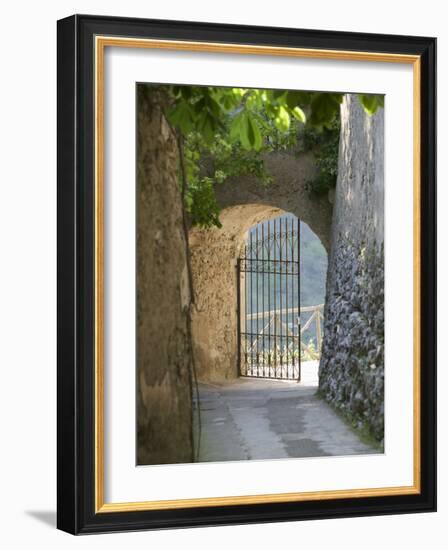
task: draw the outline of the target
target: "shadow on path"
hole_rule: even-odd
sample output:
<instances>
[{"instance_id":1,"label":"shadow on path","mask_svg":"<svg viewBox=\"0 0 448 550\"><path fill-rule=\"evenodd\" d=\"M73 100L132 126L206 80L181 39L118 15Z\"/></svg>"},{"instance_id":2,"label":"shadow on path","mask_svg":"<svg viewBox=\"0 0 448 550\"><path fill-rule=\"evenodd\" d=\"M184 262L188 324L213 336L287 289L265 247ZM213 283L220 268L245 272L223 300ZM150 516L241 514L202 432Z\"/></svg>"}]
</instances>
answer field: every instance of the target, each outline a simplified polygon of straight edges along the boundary
<instances>
[{"instance_id":1,"label":"shadow on path","mask_svg":"<svg viewBox=\"0 0 448 550\"><path fill-rule=\"evenodd\" d=\"M378 451L362 442L359 438L329 406L315 395L317 387L317 362L310 362L303 365L302 382L243 378L217 385L199 384L202 428L199 462L262 459L337 456L378 453Z\"/></svg>"}]
</instances>

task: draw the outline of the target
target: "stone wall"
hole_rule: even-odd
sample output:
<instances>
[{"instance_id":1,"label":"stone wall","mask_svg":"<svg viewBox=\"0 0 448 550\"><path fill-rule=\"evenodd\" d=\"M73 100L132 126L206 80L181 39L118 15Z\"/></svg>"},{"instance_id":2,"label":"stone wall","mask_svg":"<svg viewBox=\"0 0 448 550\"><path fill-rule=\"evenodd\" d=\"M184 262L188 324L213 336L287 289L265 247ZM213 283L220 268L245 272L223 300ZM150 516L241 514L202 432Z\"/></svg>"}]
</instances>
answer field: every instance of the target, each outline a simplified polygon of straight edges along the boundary
<instances>
[{"instance_id":1,"label":"stone wall","mask_svg":"<svg viewBox=\"0 0 448 550\"><path fill-rule=\"evenodd\" d=\"M338 175L334 205L330 253L328 267L323 348L319 371L319 391L323 397L359 428L367 431L382 443L384 435L384 187L384 110L380 109L373 117L369 117L361 107L356 95L346 95L341 110L341 132Z\"/></svg>"},{"instance_id":2,"label":"stone wall","mask_svg":"<svg viewBox=\"0 0 448 550\"><path fill-rule=\"evenodd\" d=\"M188 315L190 300L186 254L186 245L182 222L182 206L177 180L177 150L175 140L161 110L164 100L163 93L156 88L140 85L138 89L137 238L137 464L152 464L188 462L193 461L191 395L191 338Z\"/></svg>"}]
</instances>

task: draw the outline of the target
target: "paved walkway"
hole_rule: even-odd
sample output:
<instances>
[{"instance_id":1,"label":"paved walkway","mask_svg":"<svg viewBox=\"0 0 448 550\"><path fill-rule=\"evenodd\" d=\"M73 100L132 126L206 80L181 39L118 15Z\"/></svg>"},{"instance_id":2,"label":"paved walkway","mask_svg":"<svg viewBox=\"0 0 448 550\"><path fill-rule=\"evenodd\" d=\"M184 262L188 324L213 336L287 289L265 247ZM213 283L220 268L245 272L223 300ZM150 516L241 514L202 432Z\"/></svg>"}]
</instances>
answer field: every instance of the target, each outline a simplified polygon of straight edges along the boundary
<instances>
[{"instance_id":1,"label":"paved walkway","mask_svg":"<svg viewBox=\"0 0 448 550\"><path fill-rule=\"evenodd\" d=\"M243 378L230 382L217 385L200 384L201 419L202 429L199 461L219 461L327 456L376 453L377 451L361 442L357 436L333 411L328 405L315 396L317 385L317 362L305 362L302 367L302 383L293 382Z\"/></svg>"}]
</instances>

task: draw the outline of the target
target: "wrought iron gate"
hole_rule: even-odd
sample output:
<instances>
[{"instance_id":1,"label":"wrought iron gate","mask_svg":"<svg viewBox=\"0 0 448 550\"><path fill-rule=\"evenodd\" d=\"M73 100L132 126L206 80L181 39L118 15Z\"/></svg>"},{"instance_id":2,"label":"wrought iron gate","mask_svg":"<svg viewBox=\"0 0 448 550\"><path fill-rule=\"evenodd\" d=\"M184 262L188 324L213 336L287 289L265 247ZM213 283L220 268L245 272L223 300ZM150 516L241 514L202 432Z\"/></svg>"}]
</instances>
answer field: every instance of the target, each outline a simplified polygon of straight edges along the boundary
<instances>
[{"instance_id":1,"label":"wrought iron gate","mask_svg":"<svg viewBox=\"0 0 448 550\"><path fill-rule=\"evenodd\" d=\"M239 370L241 376L297 380L301 380L301 332L300 309L300 220L291 215L285 215L274 219L261 223L251 229L242 254L237 260L238 280L238 315L239 319L238 350Z\"/></svg>"}]
</instances>

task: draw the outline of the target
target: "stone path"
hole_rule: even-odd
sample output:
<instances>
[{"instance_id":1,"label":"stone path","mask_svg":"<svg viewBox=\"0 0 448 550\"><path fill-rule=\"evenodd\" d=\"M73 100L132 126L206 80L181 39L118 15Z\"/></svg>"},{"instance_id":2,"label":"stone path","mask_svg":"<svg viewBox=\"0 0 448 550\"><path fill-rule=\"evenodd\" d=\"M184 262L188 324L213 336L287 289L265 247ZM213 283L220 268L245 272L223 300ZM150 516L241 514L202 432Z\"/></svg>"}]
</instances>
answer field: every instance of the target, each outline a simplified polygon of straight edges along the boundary
<instances>
[{"instance_id":1,"label":"stone path","mask_svg":"<svg viewBox=\"0 0 448 550\"><path fill-rule=\"evenodd\" d=\"M202 430L199 461L213 461L309 457L376 453L377 451L361 442L357 436L333 411L328 405L315 396L317 385L317 362L306 362L302 367L302 383L258 379L242 378L218 385L200 384L201 420Z\"/></svg>"}]
</instances>

